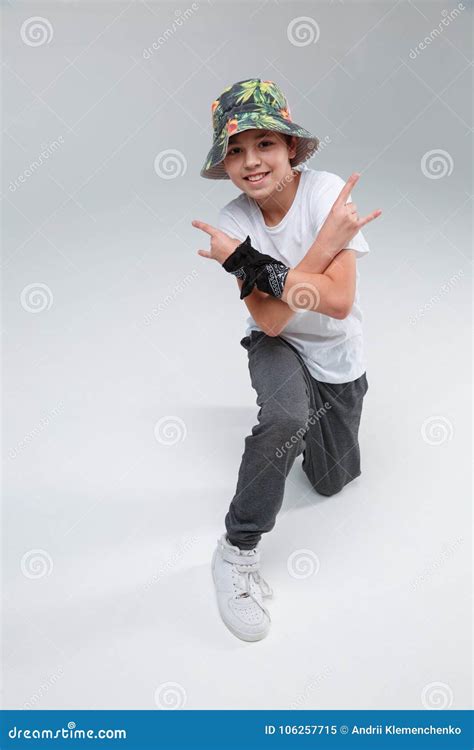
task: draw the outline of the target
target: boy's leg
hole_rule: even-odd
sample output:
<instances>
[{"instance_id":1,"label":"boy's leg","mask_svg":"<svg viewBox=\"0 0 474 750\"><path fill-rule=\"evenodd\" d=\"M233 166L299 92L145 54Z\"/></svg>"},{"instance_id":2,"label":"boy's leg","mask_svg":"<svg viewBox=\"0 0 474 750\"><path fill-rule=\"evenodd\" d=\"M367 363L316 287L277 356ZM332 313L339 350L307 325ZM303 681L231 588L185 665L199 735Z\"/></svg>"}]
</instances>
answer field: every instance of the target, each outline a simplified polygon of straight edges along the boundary
<instances>
[{"instance_id":1,"label":"boy's leg","mask_svg":"<svg viewBox=\"0 0 474 750\"><path fill-rule=\"evenodd\" d=\"M296 457L302 452L310 405L310 392L299 358L291 348L285 345L279 337L270 337L259 331L252 331L250 336L243 338L241 343L248 351L249 368L252 385L257 393L257 403L260 407L257 418L259 423L253 427L250 435L245 438L245 447L239 471L236 492L225 518L228 540L242 549L252 549L260 540L262 534L268 532L273 528L283 500L285 481Z\"/></svg>"},{"instance_id":2,"label":"boy's leg","mask_svg":"<svg viewBox=\"0 0 474 750\"><path fill-rule=\"evenodd\" d=\"M313 487L321 495L331 495L337 493L348 483L361 474L358 436L363 400L368 388L366 372L357 379L349 383L333 384L318 381L311 377L312 385L312 407L315 413L310 416L304 447L302 467Z\"/></svg>"}]
</instances>

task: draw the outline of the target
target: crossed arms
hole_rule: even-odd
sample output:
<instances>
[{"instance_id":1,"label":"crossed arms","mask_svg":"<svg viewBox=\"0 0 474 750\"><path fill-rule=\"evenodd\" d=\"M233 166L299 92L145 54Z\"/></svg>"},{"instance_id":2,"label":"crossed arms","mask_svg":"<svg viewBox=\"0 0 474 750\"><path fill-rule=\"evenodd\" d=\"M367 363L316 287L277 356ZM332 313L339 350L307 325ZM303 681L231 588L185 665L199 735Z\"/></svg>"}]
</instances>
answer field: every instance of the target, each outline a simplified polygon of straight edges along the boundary
<instances>
[{"instance_id":1,"label":"crossed arms","mask_svg":"<svg viewBox=\"0 0 474 750\"><path fill-rule=\"evenodd\" d=\"M249 295L244 297L248 310L263 332L271 336L278 336L298 309L302 309L317 312L341 320L348 316L353 305L356 285L356 258L354 250L345 247L361 228L381 215L382 211L377 209L363 218L358 217L357 206L349 200L351 190L361 175L353 172L340 192L317 236L305 256L296 267L288 271L282 294L278 297L263 292L255 286ZM240 241L202 221L193 220L192 224L209 235L211 242L210 250L199 249L198 253L203 257L214 259L223 264L239 245ZM243 281L237 277L238 286L242 289Z\"/></svg>"},{"instance_id":2,"label":"crossed arms","mask_svg":"<svg viewBox=\"0 0 474 750\"><path fill-rule=\"evenodd\" d=\"M318 298L317 311L334 318L341 319L347 317L353 305L356 283L356 259L354 250L343 249L334 257L326 253L321 245L315 240L305 256L295 268L288 273L282 298L278 299L255 288L244 300L251 315L263 332L270 336L278 336L297 311L288 305L286 299L296 299L299 294L303 302L306 297L310 303L316 294ZM240 288L243 284L242 280L236 279Z\"/></svg>"}]
</instances>

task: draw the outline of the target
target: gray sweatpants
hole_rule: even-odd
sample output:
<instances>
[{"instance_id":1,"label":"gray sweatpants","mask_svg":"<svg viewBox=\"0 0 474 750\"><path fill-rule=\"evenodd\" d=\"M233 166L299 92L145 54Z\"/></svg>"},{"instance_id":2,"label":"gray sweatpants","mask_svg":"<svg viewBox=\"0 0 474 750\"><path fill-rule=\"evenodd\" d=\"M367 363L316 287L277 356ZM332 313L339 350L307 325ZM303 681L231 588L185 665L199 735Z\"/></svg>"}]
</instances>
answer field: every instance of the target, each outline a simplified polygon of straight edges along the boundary
<instances>
[{"instance_id":1,"label":"gray sweatpants","mask_svg":"<svg viewBox=\"0 0 474 750\"><path fill-rule=\"evenodd\" d=\"M329 496L338 492L348 483L361 474L358 435L363 399L368 389L366 373L350 383L334 384L319 381L312 377L300 355L294 347L280 337L270 337L260 331L253 331L239 342L248 352L248 363L252 386L257 393L258 423L245 439L245 447L239 471L236 491L225 519L228 540L242 549L252 549L259 541L262 534L272 530L283 501L285 481L296 457L303 453L302 467L316 493Z\"/></svg>"}]
</instances>

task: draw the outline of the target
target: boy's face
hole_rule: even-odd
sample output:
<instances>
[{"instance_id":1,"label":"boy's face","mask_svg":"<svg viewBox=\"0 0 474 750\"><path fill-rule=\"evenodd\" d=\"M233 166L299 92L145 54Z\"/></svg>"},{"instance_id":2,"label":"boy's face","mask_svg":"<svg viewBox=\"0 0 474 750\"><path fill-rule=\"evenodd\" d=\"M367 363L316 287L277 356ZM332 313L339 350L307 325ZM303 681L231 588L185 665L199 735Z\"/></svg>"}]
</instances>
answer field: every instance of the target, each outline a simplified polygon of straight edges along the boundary
<instances>
[{"instance_id":1,"label":"boy's face","mask_svg":"<svg viewBox=\"0 0 474 750\"><path fill-rule=\"evenodd\" d=\"M259 200L269 196L276 190L277 185L291 173L291 167L289 159L294 157L296 152L296 137L292 137L288 145L284 134L261 129L249 129L230 137L228 143L227 154L223 162L224 167L229 177L235 185L250 196ZM247 177L261 173L266 173L265 177L252 181Z\"/></svg>"}]
</instances>

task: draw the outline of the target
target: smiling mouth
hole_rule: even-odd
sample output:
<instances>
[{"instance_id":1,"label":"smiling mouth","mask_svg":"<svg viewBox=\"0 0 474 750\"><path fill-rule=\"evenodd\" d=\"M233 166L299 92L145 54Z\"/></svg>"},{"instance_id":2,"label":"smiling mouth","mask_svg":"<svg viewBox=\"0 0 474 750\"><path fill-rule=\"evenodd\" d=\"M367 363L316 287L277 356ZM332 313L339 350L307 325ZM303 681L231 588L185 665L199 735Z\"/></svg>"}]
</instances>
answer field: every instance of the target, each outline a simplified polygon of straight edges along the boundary
<instances>
[{"instance_id":1,"label":"smiling mouth","mask_svg":"<svg viewBox=\"0 0 474 750\"><path fill-rule=\"evenodd\" d=\"M251 179L248 177L243 178L251 184L259 184L271 173L269 172L265 172L260 174L262 175L258 178Z\"/></svg>"}]
</instances>

